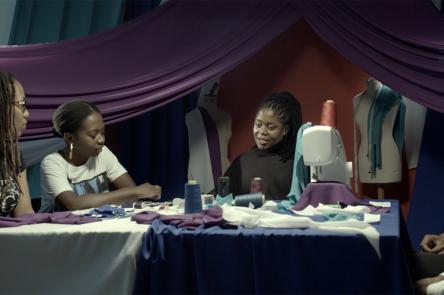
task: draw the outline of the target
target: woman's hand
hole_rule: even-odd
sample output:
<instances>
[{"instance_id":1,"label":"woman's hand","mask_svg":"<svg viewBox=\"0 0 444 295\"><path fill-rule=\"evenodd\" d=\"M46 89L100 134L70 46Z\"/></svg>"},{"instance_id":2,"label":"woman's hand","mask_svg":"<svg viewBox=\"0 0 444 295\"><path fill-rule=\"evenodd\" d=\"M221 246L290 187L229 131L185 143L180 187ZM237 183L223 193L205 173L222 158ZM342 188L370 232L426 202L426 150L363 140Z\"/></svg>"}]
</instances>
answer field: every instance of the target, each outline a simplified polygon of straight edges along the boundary
<instances>
[{"instance_id":1,"label":"woman's hand","mask_svg":"<svg viewBox=\"0 0 444 295\"><path fill-rule=\"evenodd\" d=\"M444 234L440 234L442 235L425 235L420 245L424 251L431 253L444 254Z\"/></svg>"},{"instance_id":2,"label":"woman's hand","mask_svg":"<svg viewBox=\"0 0 444 295\"><path fill-rule=\"evenodd\" d=\"M152 185L148 183L144 183L135 187L135 193L137 198L149 198L155 200L159 200L161 197L161 187L157 185Z\"/></svg>"}]
</instances>

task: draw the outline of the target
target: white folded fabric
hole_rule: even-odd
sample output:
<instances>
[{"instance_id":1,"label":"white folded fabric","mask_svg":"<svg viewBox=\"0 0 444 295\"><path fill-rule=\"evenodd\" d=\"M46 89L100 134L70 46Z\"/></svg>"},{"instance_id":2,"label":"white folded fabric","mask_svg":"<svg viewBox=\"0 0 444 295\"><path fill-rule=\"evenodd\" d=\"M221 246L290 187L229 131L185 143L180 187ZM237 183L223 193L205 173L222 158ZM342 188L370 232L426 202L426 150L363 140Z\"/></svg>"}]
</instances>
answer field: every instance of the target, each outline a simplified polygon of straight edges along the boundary
<instances>
[{"instance_id":1,"label":"white folded fabric","mask_svg":"<svg viewBox=\"0 0 444 295\"><path fill-rule=\"evenodd\" d=\"M258 227L275 228L310 228L329 231L353 234L363 234L377 253L378 257L381 258L381 255L379 245L379 233L374 227L367 223L362 221L356 220L334 221L316 222L305 216L295 216L284 214L280 214L268 211L256 210L244 207L238 207L223 205L223 218L228 222L235 225L242 225L248 228Z\"/></svg>"}]
</instances>

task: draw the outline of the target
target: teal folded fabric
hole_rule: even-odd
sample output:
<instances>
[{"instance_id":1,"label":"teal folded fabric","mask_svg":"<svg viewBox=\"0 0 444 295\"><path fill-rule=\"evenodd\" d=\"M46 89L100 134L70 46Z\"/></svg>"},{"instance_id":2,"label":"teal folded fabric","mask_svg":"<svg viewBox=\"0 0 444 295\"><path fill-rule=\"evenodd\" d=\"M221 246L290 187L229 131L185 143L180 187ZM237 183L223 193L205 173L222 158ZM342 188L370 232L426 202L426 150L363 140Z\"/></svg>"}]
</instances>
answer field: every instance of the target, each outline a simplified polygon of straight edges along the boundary
<instances>
[{"instance_id":1,"label":"teal folded fabric","mask_svg":"<svg viewBox=\"0 0 444 295\"><path fill-rule=\"evenodd\" d=\"M310 180L309 175L309 167L305 166L303 159L302 143L303 141L303 131L313 125L309 122L302 125L299 129L297 135L297 142L295 147L294 164L293 172L292 181L290 192L288 195L289 200L295 203L298 201L304 189Z\"/></svg>"},{"instance_id":2,"label":"teal folded fabric","mask_svg":"<svg viewBox=\"0 0 444 295\"><path fill-rule=\"evenodd\" d=\"M278 203L277 206L279 212L285 212L289 211L300 198L301 195L306 186L310 182L309 171L309 167L305 166L303 159L302 143L303 141L303 131L308 128L312 126L311 121L302 125L299 129L297 135L297 142L295 146L294 163L292 180L290 192L288 195L288 200L284 200Z\"/></svg>"},{"instance_id":3,"label":"teal folded fabric","mask_svg":"<svg viewBox=\"0 0 444 295\"><path fill-rule=\"evenodd\" d=\"M382 162L381 157L382 152L381 147L382 125L386 116L394 106L399 105L399 108L397 113L393 130L393 137L401 155L403 146L404 136L405 106L402 96L387 86L383 85L377 97L373 101L371 105L367 120L368 132L367 131L368 149L369 153L368 156L371 164L370 168L372 176L375 177L377 169L381 169Z\"/></svg>"},{"instance_id":4,"label":"teal folded fabric","mask_svg":"<svg viewBox=\"0 0 444 295\"><path fill-rule=\"evenodd\" d=\"M225 204L232 205L233 201L233 195L231 194L228 195L224 197L219 196L221 195L216 195L216 204L220 206L224 205Z\"/></svg>"},{"instance_id":5,"label":"teal folded fabric","mask_svg":"<svg viewBox=\"0 0 444 295\"><path fill-rule=\"evenodd\" d=\"M326 213L321 215L329 221L337 221L354 220L358 220L360 219L358 215L352 214L346 214L330 213Z\"/></svg>"}]
</instances>

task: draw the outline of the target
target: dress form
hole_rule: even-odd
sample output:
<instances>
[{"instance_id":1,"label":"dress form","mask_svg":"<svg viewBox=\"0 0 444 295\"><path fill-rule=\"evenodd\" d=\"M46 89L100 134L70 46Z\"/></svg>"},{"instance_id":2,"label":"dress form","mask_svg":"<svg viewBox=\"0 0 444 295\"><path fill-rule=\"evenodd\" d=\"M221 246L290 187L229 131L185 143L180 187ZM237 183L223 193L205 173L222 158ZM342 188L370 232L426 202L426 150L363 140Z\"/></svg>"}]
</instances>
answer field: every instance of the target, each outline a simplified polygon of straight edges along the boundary
<instances>
[{"instance_id":1,"label":"dress form","mask_svg":"<svg viewBox=\"0 0 444 295\"><path fill-rule=\"evenodd\" d=\"M186 124L188 129L189 143L189 153L188 178L197 180L200 183L202 192L211 192L214 188L215 178L222 176L230 164L228 157L228 146L231 136L231 119L230 115L217 108L217 92L219 85L218 81L211 81L202 87L198 101L198 107L186 115ZM208 136L205 123L205 116L209 116L217 130L217 136L219 144L218 148L220 153L220 164L221 168L220 175L214 175L214 170L212 164L212 158L208 140Z\"/></svg>"},{"instance_id":2,"label":"dress form","mask_svg":"<svg viewBox=\"0 0 444 295\"><path fill-rule=\"evenodd\" d=\"M402 177L401 160L401 155L397 145L393 137L393 130L395 122L399 109L399 104L394 104L386 114L382 122L380 133L381 163L381 167L377 167L372 173L371 162L371 149L369 143L369 133L371 126L368 126L374 115L374 104L384 84L371 77L367 82L367 90L359 94L355 97L353 102L355 115L355 121L360 133L360 141L359 150L357 156L358 177L360 182L365 183L383 184L387 183L400 182ZM383 198L383 191L378 185L378 197Z\"/></svg>"},{"instance_id":3,"label":"dress form","mask_svg":"<svg viewBox=\"0 0 444 295\"><path fill-rule=\"evenodd\" d=\"M231 128L231 116L217 107L217 97L219 86L219 82L210 82L204 86L201 90L201 94L198 100L198 107L201 107L208 111L211 117L215 122L218 130L220 147L221 158L222 168L222 176L226 170L229 166L230 162L228 158L228 146L232 135ZM207 92L207 85L211 85L211 89Z\"/></svg>"}]
</instances>

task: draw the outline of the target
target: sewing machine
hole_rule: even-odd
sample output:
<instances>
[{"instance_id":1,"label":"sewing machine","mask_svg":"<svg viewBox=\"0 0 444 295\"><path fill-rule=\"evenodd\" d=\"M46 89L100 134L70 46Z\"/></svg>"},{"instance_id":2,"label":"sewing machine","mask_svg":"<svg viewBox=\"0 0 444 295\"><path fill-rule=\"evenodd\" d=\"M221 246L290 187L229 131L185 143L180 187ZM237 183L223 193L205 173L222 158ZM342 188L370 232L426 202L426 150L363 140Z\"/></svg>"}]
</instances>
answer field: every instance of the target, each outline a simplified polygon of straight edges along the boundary
<instances>
[{"instance_id":1,"label":"sewing machine","mask_svg":"<svg viewBox=\"0 0 444 295\"><path fill-rule=\"evenodd\" d=\"M303 135L303 140L302 144L304 164L310 167L310 174L311 182L326 181L330 181L341 182L345 184L350 188L350 179L352 176L352 162L347 162L342 139L338 130L329 126L325 126L315 125L304 130Z\"/></svg>"}]
</instances>

